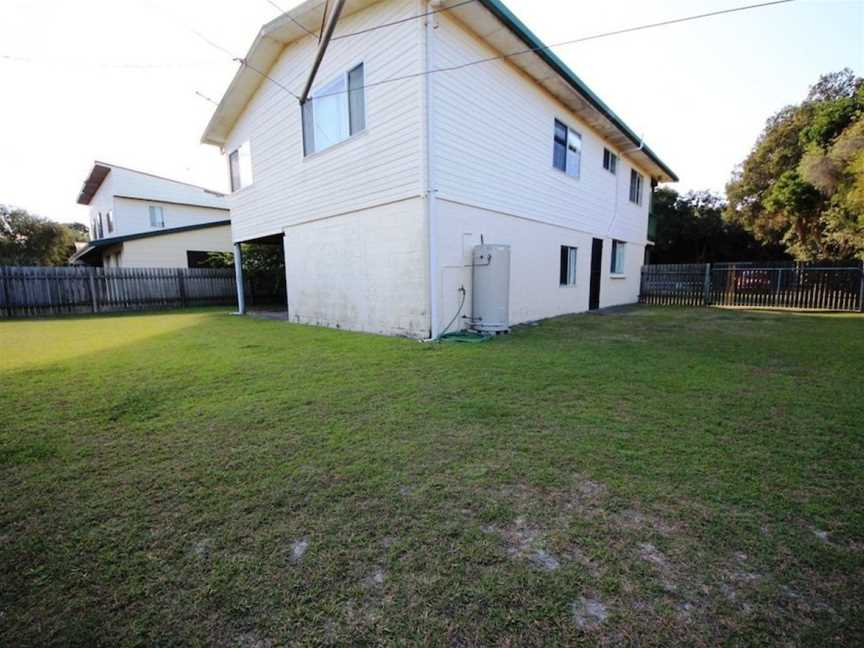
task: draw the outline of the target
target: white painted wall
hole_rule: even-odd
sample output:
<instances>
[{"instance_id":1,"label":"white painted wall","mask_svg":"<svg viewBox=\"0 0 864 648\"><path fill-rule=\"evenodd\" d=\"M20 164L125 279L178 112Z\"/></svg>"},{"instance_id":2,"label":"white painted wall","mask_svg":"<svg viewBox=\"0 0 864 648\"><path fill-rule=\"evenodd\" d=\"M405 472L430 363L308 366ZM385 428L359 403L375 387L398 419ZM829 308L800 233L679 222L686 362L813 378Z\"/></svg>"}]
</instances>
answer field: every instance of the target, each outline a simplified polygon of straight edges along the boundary
<instances>
[{"instance_id":1,"label":"white painted wall","mask_svg":"<svg viewBox=\"0 0 864 648\"><path fill-rule=\"evenodd\" d=\"M443 328L458 310L460 284L471 290L471 246L479 244L482 233L487 243L511 245L511 321L515 324L588 309L592 238L604 238L600 307L637 302L640 274L647 234L650 177L644 170L642 205L629 202L631 161L508 61L498 61L431 76L434 158L439 224L438 254L440 265L439 321ZM454 19L442 13L435 33L433 68L448 67L496 55L496 51ZM553 168L553 132L556 118L582 135L581 175L577 180ZM578 247L578 284L574 287L560 287L560 245ZM627 242L623 276L610 276L612 238ZM620 157L615 176L602 168L604 146Z\"/></svg>"},{"instance_id":2,"label":"white painted wall","mask_svg":"<svg viewBox=\"0 0 864 648\"><path fill-rule=\"evenodd\" d=\"M440 281L435 299L442 328L456 313L459 285L470 287L470 251L484 233L486 242L512 245L511 317L514 324L587 309L592 237L604 239L601 307L636 301L647 230L650 178L644 170L643 203L637 207L628 201L631 162L623 151L608 147L620 157L616 176L602 169L604 140L550 95L506 61L429 76L432 117L431 161L434 175L437 267L429 268L428 233L425 217L424 79L374 86L380 80L424 70L423 21L408 22L331 44L317 79L323 84L362 61L366 72L367 131L330 149L304 159L299 104L274 83L263 83L230 133L225 154L250 141L254 183L230 195L233 240L241 241L284 232L289 312L293 321L374 332L424 337L429 332L429 271ZM433 33L433 68L450 66L497 54L445 13ZM582 174L576 180L552 168L554 119L558 118L582 135ZM387 0L340 22L338 33L352 32L415 14L427 5L416 0ZM288 47L268 74L291 90L300 91L313 55L315 40L309 38ZM580 281L576 287L559 287L560 245L577 246ZM628 243L624 277L610 277L612 238Z\"/></svg>"},{"instance_id":3,"label":"white painted wall","mask_svg":"<svg viewBox=\"0 0 864 648\"><path fill-rule=\"evenodd\" d=\"M159 230L150 226L148 205L161 206L164 211L165 229L225 220L230 218L225 197L194 186L119 167L112 167L90 203L91 222L101 217L103 224L103 239ZM112 232L108 230L107 214L112 211L114 227Z\"/></svg>"},{"instance_id":4,"label":"white painted wall","mask_svg":"<svg viewBox=\"0 0 864 648\"><path fill-rule=\"evenodd\" d=\"M103 237L110 237L116 235L108 232L106 214L110 211L114 211L113 179L109 173L91 200L89 207L89 217L88 225L91 239L98 238L98 229L94 230L94 225L101 217L103 225Z\"/></svg>"},{"instance_id":5,"label":"white painted wall","mask_svg":"<svg viewBox=\"0 0 864 648\"><path fill-rule=\"evenodd\" d=\"M425 269L427 251L423 200L414 198L342 216L295 225L286 229L284 238L289 318L295 322L377 333L423 337L428 335L427 281Z\"/></svg>"},{"instance_id":6,"label":"white painted wall","mask_svg":"<svg viewBox=\"0 0 864 648\"><path fill-rule=\"evenodd\" d=\"M188 268L187 251L232 252L230 225L221 226L131 240L123 242L118 257L113 249L102 256L105 263L105 256L111 256L110 267L133 268L141 267L152 268Z\"/></svg>"},{"instance_id":7,"label":"white painted wall","mask_svg":"<svg viewBox=\"0 0 864 648\"><path fill-rule=\"evenodd\" d=\"M218 221L229 220L230 212L224 210L192 205L168 203L154 200L141 200L116 197L114 201L115 232L109 236L122 236L144 232L156 232L166 229L209 223ZM162 207L165 228L150 227L149 210L150 205Z\"/></svg>"},{"instance_id":8,"label":"white painted wall","mask_svg":"<svg viewBox=\"0 0 864 648\"><path fill-rule=\"evenodd\" d=\"M107 178L112 178L113 190L114 195L119 196L135 197L217 208L227 208L225 196L216 192L209 191L203 188L177 181L121 167L112 167Z\"/></svg>"},{"instance_id":9,"label":"white painted wall","mask_svg":"<svg viewBox=\"0 0 864 648\"><path fill-rule=\"evenodd\" d=\"M440 326L445 327L457 313L460 300L458 289L463 285L469 293L463 314L471 315L472 277L472 248L480 243L482 235L486 243L511 245L511 277L510 310L511 324L516 324L588 310L592 235L565 227L547 224L451 202L441 199L438 204L439 231L438 252L440 263ZM601 307L635 302L638 297L639 275L645 245L628 243L625 254L625 273L620 277L611 277L611 240L607 239L604 244L601 286ZM577 248L577 285L560 287L560 249L563 245ZM461 318L455 328L463 328L467 325Z\"/></svg>"},{"instance_id":10,"label":"white painted wall","mask_svg":"<svg viewBox=\"0 0 864 648\"><path fill-rule=\"evenodd\" d=\"M272 82L263 83L232 130L225 151L226 155L246 141L250 142L254 183L229 196L235 242L279 233L287 226L417 196L423 191L421 136L424 118L421 110L423 79L419 78L366 88L366 131L342 143L304 159L300 108L296 99ZM421 71L423 63L419 21L412 21L331 43L317 77L316 88L363 61L367 86L389 78ZM318 42L310 36L287 47L268 74L276 81L299 94L305 82ZM421 5L417 0L389 0L340 20L336 34L353 32L416 14Z\"/></svg>"},{"instance_id":11,"label":"white painted wall","mask_svg":"<svg viewBox=\"0 0 864 648\"><path fill-rule=\"evenodd\" d=\"M642 206L636 206L628 201L631 163L625 159L619 159L617 176L602 169L604 145L622 157L622 152L607 144L583 122L509 62L498 61L431 76L435 128L433 132L438 196L459 202L566 227L605 238L615 238L645 245L647 235L649 176L642 170L645 186ZM446 13L440 15L435 37L433 67L447 67L499 54ZM582 135L582 173L578 180L553 168L553 130L556 117Z\"/></svg>"}]
</instances>

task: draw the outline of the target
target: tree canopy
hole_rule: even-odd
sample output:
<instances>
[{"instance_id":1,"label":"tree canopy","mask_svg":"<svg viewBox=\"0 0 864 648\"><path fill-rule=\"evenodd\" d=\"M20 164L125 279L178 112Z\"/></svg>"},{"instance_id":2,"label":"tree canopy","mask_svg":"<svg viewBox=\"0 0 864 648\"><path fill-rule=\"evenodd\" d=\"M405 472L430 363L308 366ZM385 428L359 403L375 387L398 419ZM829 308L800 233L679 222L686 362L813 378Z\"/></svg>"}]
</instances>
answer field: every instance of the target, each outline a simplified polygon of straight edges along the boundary
<instances>
[{"instance_id":1,"label":"tree canopy","mask_svg":"<svg viewBox=\"0 0 864 648\"><path fill-rule=\"evenodd\" d=\"M64 266L76 249L74 244L76 240L86 240L86 236L82 239L80 231L75 231L69 227L29 213L26 210L0 204L0 265L37 266Z\"/></svg>"},{"instance_id":2,"label":"tree canopy","mask_svg":"<svg viewBox=\"0 0 864 648\"><path fill-rule=\"evenodd\" d=\"M727 204L720 196L706 191L689 193L681 195L671 188L658 188L653 195L653 209L657 219L657 233L655 245L652 252L652 261L658 263L695 263L733 261L754 261L787 258L779 245L764 245L737 223L726 221L723 216Z\"/></svg>"},{"instance_id":3,"label":"tree canopy","mask_svg":"<svg viewBox=\"0 0 864 648\"><path fill-rule=\"evenodd\" d=\"M795 259L803 261L824 260L864 259L864 81L848 69L821 77L801 104L785 108L769 119L749 156L735 171L727 188L728 204L725 215L729 222L740 224L758 240L768 244L781 244Z\"/></svg>"}]
</instances>

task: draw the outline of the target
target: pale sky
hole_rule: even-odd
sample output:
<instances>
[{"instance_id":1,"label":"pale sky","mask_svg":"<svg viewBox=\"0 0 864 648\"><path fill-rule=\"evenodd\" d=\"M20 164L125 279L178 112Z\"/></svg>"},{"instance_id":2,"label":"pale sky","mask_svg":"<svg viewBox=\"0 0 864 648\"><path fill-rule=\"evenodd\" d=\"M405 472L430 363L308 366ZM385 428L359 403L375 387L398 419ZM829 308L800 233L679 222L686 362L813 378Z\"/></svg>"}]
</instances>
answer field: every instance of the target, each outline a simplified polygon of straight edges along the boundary
<instances>
[{"instance_id":1,"label":"pale sky","mask_svg":"<svg viewBox=\"0 0 864 648\"><path fill-rule=\"evenodd\" d=\"M229 185L224 161L217 149L198 142L214 106L194 93L220 99L238 64L191 33L190 26L239 56L244 56L260 26L279 14L266 0L0 0L0 202L17 205L58 221L87 221L87 209L74 202L95 158L224 191ZM680 175L678 190L705 189L722 190L734 166L745 157L768 117L786 104L800 101L820 74L851 66L860 76L864 70L864 0L800 0L791 3L559 48L554 51ZM552 0L504 0L514 13L548 44L602 32L748 4L747 0L618 0L587 2ZM299 4L294 0L276 1L283 9Z\"/></svg>"}]
</instances>

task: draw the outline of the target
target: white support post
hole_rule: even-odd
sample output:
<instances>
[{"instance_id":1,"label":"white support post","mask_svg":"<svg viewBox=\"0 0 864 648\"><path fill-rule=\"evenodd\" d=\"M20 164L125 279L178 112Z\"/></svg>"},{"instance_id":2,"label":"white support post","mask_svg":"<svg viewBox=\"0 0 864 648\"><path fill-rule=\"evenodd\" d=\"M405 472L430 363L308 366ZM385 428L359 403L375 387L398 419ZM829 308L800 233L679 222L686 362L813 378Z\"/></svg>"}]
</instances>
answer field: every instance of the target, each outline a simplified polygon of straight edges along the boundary
<instances>
[{"instance_id":1,"label":"white support post","mask_svg":"<svg viewBox=\"0 0 864 648\"><path fill-rule=\"evenodd\" d=\"M240 243L234 243L234 250L235 276L236 284L238 309L236 314L241 315L246 315L245 292L245 284L242 263L242 251Z\"/></svg>"}]
</instances>

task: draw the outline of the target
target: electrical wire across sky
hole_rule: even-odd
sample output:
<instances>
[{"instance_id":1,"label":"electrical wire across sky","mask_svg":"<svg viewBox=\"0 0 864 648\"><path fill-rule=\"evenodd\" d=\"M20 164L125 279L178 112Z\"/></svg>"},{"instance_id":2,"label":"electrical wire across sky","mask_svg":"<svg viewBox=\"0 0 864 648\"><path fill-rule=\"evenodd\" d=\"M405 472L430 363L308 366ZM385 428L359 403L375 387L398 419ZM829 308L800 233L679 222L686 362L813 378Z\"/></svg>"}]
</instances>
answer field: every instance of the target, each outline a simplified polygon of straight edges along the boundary
<instances>
[{"instance_id":1,"label":"electrical wire across sky","mask_svg":"<svg viewBox=\"0 0 864 648\"><path fill-rule=\"evenodd\" d=\"M506 60L529 54L542 52L577 44L726 15L791 3L796 0L773 0L764 2L676 18L609 31L535 47L524 48L511 52L409 74L395 76L365 84L353 90L375 87L435 74L453 72L477 65ZM237 55L192 26L168 12L179 23L206 44L228 56L234 61L254 72L299 101L299 95L290 89L289 85L305 75L301 74L286 85L266 72L249 63L248 59ZM454 10L478 0L464 0L455 4L355 31L333 36L332 41L337 41L404 24L411 21ZM210 63L176 62L155 64L130 64L98 63L99 67L123 69L151 69L200 66ZM308 35L317 39L319 35L306 27L272 0L265 0L278 10ZM0 59L15 62L39 63L37 59L0 54ZM313 97L317 99L347 93L347 89Z\"/></svg>"}]
</instances>

